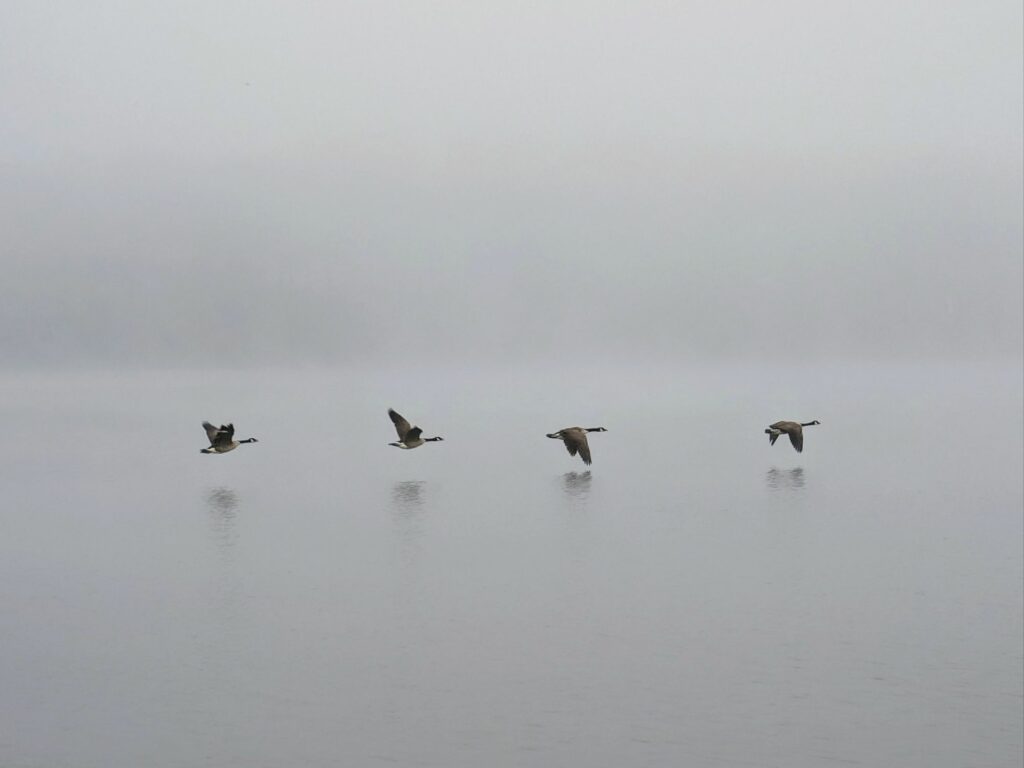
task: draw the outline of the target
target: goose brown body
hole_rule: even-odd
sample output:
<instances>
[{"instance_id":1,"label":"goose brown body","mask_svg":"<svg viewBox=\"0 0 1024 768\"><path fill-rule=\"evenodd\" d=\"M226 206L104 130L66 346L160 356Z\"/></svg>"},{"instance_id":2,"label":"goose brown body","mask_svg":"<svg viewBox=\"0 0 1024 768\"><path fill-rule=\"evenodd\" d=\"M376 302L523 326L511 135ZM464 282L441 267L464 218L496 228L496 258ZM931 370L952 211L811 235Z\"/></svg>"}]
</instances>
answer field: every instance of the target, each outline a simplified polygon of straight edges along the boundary
<instances>
[{"instance_id":1,"label":"goose brown body","mask_svg":"<svg viewBox=\"0 0 1024 768\"><path fill-rule=\"evenodd\" d=\"M794 448L798 452L802 452L803 448L803 434L802 430L804 426L820 425L819 421L815 420L811 422L803 423L788 421L779 421L772 424L765 429L765 433L769 435L770 444L774 445L779 436L783 434L787 434Z\"/></svg>"},{"instance_id":2,"label":"goose brown body","mask_svg":"<svg viewBox=\"0 0 1024 768\"><path fill-rule=\"evenodd\" d=\"M588 432L603 432L607 431L604 427L590 428L570 427L545 435L549 438L562 440L570 455L574 456L578 454L586 465L590 465L592 461L587 435Z\"/></svg>"},{"instance_id":3,"label":"goose brown body","mask_svg":"<svg viewBox=\"0 0 1024 768\"><path fill-rule=\"evenodd\" d=\"M422 438L422 429L411 425L407 420L393 409L389 408L388 414L396 430L399 441L394 443L389 443L389 445L405 449L411 449L419 447L426 442L432 442L441 441L444 439L438 436L427 438Z\"/></svg>"},{"instance_id":4,"label":"goose brown body","mask_svg":"<svg viewBox=\"0 0 1024 768\"><path fill-rule=\"evenodd\" d=\"M243 443L253 443L258 442L256 438L250 438L242 440L234 440L234 428L233 424L222 425L218 427L205 420L202 425L210 442L210 447L201 449L201 453L211 454L216 453L225 453L233 450Z\"/></svg>"}]
</instances>

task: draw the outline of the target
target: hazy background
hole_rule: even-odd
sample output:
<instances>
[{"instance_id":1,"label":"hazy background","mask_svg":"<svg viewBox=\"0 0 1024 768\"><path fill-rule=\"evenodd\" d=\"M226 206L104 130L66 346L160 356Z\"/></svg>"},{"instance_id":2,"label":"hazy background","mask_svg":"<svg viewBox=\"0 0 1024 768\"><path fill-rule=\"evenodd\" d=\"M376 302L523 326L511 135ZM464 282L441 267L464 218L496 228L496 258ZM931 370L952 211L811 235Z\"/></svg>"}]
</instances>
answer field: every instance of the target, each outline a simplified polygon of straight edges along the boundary
<instances>
[{"instance_id":1,"label":"hazy background","mask_svg":"<svg viewBox=\"0 0 1024 768\"><path fill-rule=\"evenodd\" d=\"M910 768L1019 767L1024 749L1022 274L1024 13L1019 2L562 2L7 2L0 4L0 656L0 762L6 768L266 767L355 765L526 766L906 766ZM590 471L544 433L575 424L601 426ZM202 456L204 417L260 440L225 456ZM413 452L394 450L388 405L443 441ZM762 434L774 419L815 420L802 455Z\"/></svg>"},{"instance_id":2,"label":"hazy background","mask_svg":"<svg viewBox=\"0 0 1024 768\"><path fill-rule=\"evenodd\" d=\"M0 375L0 763L6 768L302 768L402 766L449 768L836 768L1014 768L1024 756L1021 375L1016 365L851 364L607 367L582 377L540 377L531 365L510 374L428 368L415 382L352 365L305 376L281 369L239 377L153 371ZM233 414L241 434L261 439L224 456L202 456L204 415ZM400 394L407 416L447 439L414 451L398 451L384 407ZM576 421L610 429L593 437L590 470L543 432ZM761 429L776 414L820 419L798 455L784 439L771 448ZM39 441L40 423L58 427Z\"/></svg>"},{"instance_id":3,"label":"hazy background","mask_svg":"<svg viewBox=\"0 0 1024 768\"><path fill-rule=\"evenodd\" d=\"M545 3L14 2L0 5L0 346L5 367L139 365L160 367L289 363L402 362L398 355L475 365L497 357L677 358L1020 358L1022 342L1022 11L1019 2Z\"/></svg>"}]
</instances>

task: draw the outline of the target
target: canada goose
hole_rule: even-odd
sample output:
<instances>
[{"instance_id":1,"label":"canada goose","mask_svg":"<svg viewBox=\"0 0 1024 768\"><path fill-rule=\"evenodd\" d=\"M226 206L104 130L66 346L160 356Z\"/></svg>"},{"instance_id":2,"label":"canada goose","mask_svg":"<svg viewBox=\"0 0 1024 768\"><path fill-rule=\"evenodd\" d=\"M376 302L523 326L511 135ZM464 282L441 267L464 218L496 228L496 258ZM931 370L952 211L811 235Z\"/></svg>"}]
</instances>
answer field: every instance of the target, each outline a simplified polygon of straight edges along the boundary
<instances>
[{"instance_id":1,"label":"canada goose","mask_svg":"<svg viewBox=\"0 0 1024 768\"><path fill-rule=\"evenodd\" d=\"M563 441L570 455L575 456L578 452L586 466L591 464L591 456L587 436L587 432L606 432L607 430L603 427L590 428L572 427L547 434L547 438L558 439Z\"/></svg>"},{"instance_id":2,"label":"canada goose","mask_svg":"<svg viewBox=\"0 0 1024 768\"><path fill-rule=\"evenodd\" d=\"M395 411L389 408L388 414L394 425L399 438L398 442L389 443L389 445L405 449L413 449L422 445L426 442L442 441L444 439L438 436L427 438L422 438L422 429L418 427L412 427L407 420Z\"/></svg>"},{"instance_id":3,"label":"canada goose","mask_svg":"<svg viewBox=\"0 0 1024 768\"><path fill-rule=\"evenodd\" d=\"M234 431L234 424L222 425L219 428L208 422L204 421L202 425L206 432L210 443L210 447L201 449L201 453L209 454L218 453L224 453L233 450L241 444L246 443L254 443L258 442L256 438L250 438L238 441L233 439Z\"/></svg>"},{"instance_id":4,"label":"canada goose","mask_svg":"<svg viewBox=\"0 0 1024 768\"><path fill-rule=\"evenodd\" d=\"M802 452L803 444L803 440L802 427L816 425L820 425L819 421L815 420L807 423L800 423L788 421L780 421L773 424L765 429L765 433L769 435L771 445L774 445L779 436L784 433L788 435L793 446L797 452Z\"/></svg>"}]
</instances>

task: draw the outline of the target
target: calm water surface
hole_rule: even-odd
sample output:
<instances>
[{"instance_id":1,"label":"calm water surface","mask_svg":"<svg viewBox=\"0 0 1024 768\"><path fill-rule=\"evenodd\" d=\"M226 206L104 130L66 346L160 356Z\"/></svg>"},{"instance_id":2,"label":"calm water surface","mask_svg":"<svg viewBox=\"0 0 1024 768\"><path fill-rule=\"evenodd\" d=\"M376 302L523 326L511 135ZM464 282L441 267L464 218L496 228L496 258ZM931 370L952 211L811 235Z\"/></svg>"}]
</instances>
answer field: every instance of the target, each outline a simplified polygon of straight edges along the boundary
<instances>
[{"instance_id":1,"label":"calm water surface","mask_svg":"<svg viewBox=\"0 0 1024 768\"><path fill-rule=\"evenodd\" d=\"M359 766L1019 766L1022 758L1022 384L1020 365L836 366L802 370L744 368L595 370L580 383L551 372L424 371L420 382L372 371L11 375L0 378L2 529L0 544L0 762L4 767ZM203 456L202 419L235 422L239 436L261 439L225 456ZM595 464L588 469L543 433L574 424L609 428L591 438ZM409 452L392 449L388 405L446 441ZM784 440L770 448L763 427L781 418L822 421L807 431L802 456Z\"/></svg>"}]
</instances>

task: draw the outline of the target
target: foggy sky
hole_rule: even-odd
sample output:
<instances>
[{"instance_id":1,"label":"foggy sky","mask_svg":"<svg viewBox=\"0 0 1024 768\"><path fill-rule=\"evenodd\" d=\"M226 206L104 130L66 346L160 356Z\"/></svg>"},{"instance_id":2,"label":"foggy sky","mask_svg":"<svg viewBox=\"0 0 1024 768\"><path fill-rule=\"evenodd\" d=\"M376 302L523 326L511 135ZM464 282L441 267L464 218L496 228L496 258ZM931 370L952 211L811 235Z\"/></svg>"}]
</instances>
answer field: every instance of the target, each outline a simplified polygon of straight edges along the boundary
<instances>
[{"instance_id":1,"label":"foggy sky","mask_svg":"<svg viewBox=\"0 0 1024 768\"><path fill-rule=\"evenodd\" d=\"M1020 357L1022 342L1022 14L1019 2L814 3L209 2L98 4L12 1L0 5L0 268L0 365L178 365L425 360L461 362L538 357L758 358Z\"/></svg>"}]
</instances>

